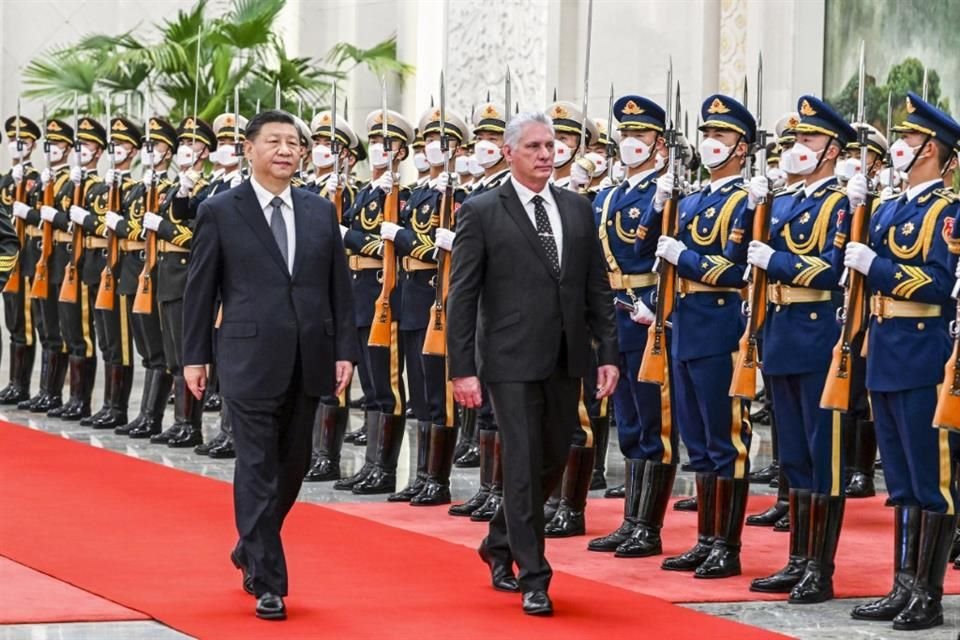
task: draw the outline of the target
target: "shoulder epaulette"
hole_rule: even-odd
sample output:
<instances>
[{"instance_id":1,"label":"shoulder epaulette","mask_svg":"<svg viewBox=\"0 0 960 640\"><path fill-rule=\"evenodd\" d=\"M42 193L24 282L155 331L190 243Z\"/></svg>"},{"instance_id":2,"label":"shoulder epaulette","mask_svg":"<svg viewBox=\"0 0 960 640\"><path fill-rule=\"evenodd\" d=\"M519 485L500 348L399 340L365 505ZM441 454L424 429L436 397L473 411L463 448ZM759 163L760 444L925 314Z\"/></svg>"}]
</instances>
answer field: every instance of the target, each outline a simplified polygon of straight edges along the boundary
<instances>
[{"instance_id":1,"label":"shoulder epaulette","mask_svg":"<svg viewBox=\"0 0 960 640\"><path fill-rule=\"evenodd\" d=\"M954 202L960 200L960 196L951 189L947 188L940 188L942 189L937 189L933 192L941 198L948 200L950 202Z\"/></svg>"},{"instance_id":2,"label":"shoulder epaulette","mask_svg":"<svg viewBox=\"0 0 960 640\"><path fill-rule=\"evenodd\" d=\"M831 185L827 187L828 190L840 193L846 196L846 188L841 185L837 184L835 185Z\"/></svg>"}]
</instances>

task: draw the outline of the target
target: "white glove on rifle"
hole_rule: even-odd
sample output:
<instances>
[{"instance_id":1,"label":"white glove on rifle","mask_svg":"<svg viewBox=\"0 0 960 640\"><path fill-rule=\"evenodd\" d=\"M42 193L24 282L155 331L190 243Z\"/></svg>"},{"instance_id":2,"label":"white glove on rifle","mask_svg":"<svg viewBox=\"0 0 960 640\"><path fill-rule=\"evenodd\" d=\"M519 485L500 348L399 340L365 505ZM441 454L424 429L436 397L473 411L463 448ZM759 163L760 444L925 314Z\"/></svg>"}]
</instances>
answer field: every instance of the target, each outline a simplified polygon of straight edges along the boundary
<instances>
[{"instance_id":1,"label":"white glove on rifle","mask_svg":"<svg viewBox=\"0 0 960 640\"><path fill-rule=\"evenodd\" d=\"M24 176L24 167L22 163L13 166L11 173L13 180L18 183L22 181Z\"/></svg>"},{"instance_id":2,"label":"white glove on rifle","mask_svg":"<svg viewBox=\"0 0 960 640\"><path fill-rule=\"evenodd\" d=\"M590 176L586 168L577 161L572 166L570 174L570 184L573 189L576 190L585 186L590 183Z\"/></svg>"},{"instance_id":3,"label":"white glove on rifle","mask_svg":"<svg viewBox=\"0 0 960 640\"><path fill-rule=\"evenodd\" d=\"M767 270L774 251L771 246L756 240L749 242L747 257L748 264L758 267L763 270Z\"/></svg>"},{"instance_id":4,"label":"white glove on rifle","mask_svg":"<svg viewBox=\"0 0 960 640\"><path fill-rule=\"evenodd\" d=\"M659 212L663 210L665 204L670 198L674 189L675 183L675 178L673 174L669 172L657 179L657 186L654 198L654 209Z\"/></svg>"},{"instance_id":5,"label":"white glove on rifle","mask_svg":"<svg viewBox=\"0 0 960 640\"><path fill-rule=\"evenodd\" d=\"M70 170L70 179L73 184L78 186L81 185L84 177L84 170L80 167L72 167Z\"/></svg>"},{"instance_id":6,"label":"white glove on rifle","mask_svg":"<svg viewBox=\"0 0 960 640\"><path fill-rule=\"evenodd\" d=\"M381 236L384 240L393 241L398 233L402 228L401 226L390 222L383 222L381 225Z\"/></svg>"},{"instance_id":7,"label":"white glove on rifle","mask_svg":"<svg viewBox=\"0 0 960 640\"><path fill-rule=\"evenodd\" d=\"M22 219L26 219L31 209L28 205L24 203L16 200L13 204L13 215L18 218Z\"/></svg>"},{"instance_id":8,"label":"white glove on rifle","mask_svg":"<svg viewBox=\"0 0 960 640\"><path fill-rule=\"evenodd\" d=\"M452 250L453 243L456 236L456 232L442 228L437 228L435 234L435 245L448 252Z\"/></svg>"},{"instance_id":9,"label":"white glove on rifle","mask_svg":"<svg viewBox=\"0 0 960 640\"><path fill-rule=\"evenodd\" d=\"M90 214L87 210L81 207L76 205L72 205L70 209L70 220L74 223L78 225L83 225L85 220Z\"/></svg>"},{"instance_id":10,"label":"white glove on rifle","mask_svg":"<svg viewBox=\"0 0 960 640\"><path fill-rule=\"evenodd\" d=\"M857 242L851 242L847 244L844 257L844 266L867 275L874 260L877 256L876 252L867 245Z\"/></svg>"},{"instance_id":11,"label":"white glove on rifle","mask_svg":"<svg viewBox=\"0 0 960 640\"><path fill-rule=\"evenodd\" d=\"M855 208L866 202L868 187L867 178L861 173L857 173L847 182L846 191L851 208Z\"/></svg>"},{"instance_id":12,"label":"white glove on rifle","mask_svg":"<svg viewBox=\"0 0 960 640\"><path fill-rule=\"evenodd\" d=\"M648 308L642 300L635 300L635 310L630 315L631 320L638 324L645 325L650 325L655 321L656 317L653 311Z\"/></svg>"},{"instance_id":13,"label":"white glove on rifle","mask_svg":"<svg viewBox=\"0 0 960 640\"><path fill-rule=\"evenodd\" d=\"M154 175L154 171L148 168L144 170L142 178L142 182L147 188L152 184Z\"/></svg>"},{"instance_id":14,"label":"white glove on rifle","mask_svg":"<svg viewBox=\"0 0 960 640\"><path fill-rule=\"evenodd\" d=\"M105 216L105 223L107 227L111 230L115 231L118 224L124 218L113 211L108 211Z\"/></svg>"},{"instance_id":15,"label":"white glove on rifle","mask_svg":"<svg viewBox=\"0 0 960 640\"><path fill-rule=\"evenodd\" d=\"M432 181L432 188L437 191L441 193L445 191L450 183L450 177L448 173L443 172L438 175L438 177Z\"/></svg>"},{"instance_id":16,"label":"white glove on rifle","mask_svg":"<svg viewBox=\"0 0 960 640\"><path fill-rule=\"evenodd\" d=\"M49 168L44 168L41 172L40 177L42 186L46 187L50 181L54 178L54 172Z\"/></svg>"},{"instance_id":17,"label":"white glove on rifle","mask_svg":"<svg viewBox=\"0 0 960 640\"><path fill-rule=\"evenodd\" d=\"M196 174L191 170L180 172L179 177L179 184L178 197L188 197L196 184Z\"/></svg>"},{"instance_id":18,"label":"white glove on rifle","mask_svg":"<svg viewBox=\"0 0 960 640\"><path fill-rule=\"evenodd\" d=\"M769 180L764 176L754 176L750 181L748 189L748 209L755 209L758 203L767 197L769 190Z\"/></svg>"},{"instance_id":19,"label":"white glove on rifle","mask_svg":"<svg viewBox=\"0 0 960 640\"><path fill-rule=\"evenodd\" d=\"M661 236L658 241L658 245L655 254L659 257L674 265L678 264L681 253L687 248L684 243L669 236Z\"/></svg>"},{"instance_id":20,"label":"white glove on rifle","mask_svg":"<svg viewBox=\"0 0 960 640\"><path fill-rule=\"evenodd\" d=\"M104 181L107 186L113 185L114 184L117 173L116 169L107 169L104 175Z\"/></svg>"},{"instance_id":21,"label":"white glove on rifle","mask_svg":"<svg viewBox=\"0 0 960 640\"><path fill-rule=\"evenodd\" d=\"M388 193L393 189L394 181L393 171L385 171L382 175L373 182L373 186L380 189L386 193Z\"/></svg>"},{"instance_id":22,"label":"white glove on rifle","mask_svg":"<svg viewBox=\"0 0 960 640\"><path fill-rule=\"evenodd\" d=\"M58 210L50 206L44 205L40 209L40 213L41 219L51 224L58 212Z\"/></svg>"},{"instance_id":23,"label":"white glove on rifle","mask_svg":"<svg viewBox=\"0 0 960 640\"><path fill-rule=\"evenodd\" d=\"M154 213L150 212L145 212L143 218L143 226L147 229L153 231L157 231L163 219L162 217Z\"/></svg>"}]
</instances>

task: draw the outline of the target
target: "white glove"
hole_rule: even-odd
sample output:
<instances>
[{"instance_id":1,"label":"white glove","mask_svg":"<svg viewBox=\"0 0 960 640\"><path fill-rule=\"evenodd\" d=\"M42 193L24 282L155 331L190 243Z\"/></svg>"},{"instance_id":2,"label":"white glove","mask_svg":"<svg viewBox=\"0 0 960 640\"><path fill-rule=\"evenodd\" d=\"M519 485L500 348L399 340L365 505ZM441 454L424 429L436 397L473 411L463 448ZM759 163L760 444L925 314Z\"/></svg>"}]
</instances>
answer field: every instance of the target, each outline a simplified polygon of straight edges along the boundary
<instances>
[{"instance_id":1,"label":"white glove","mask_svg":"<svg viewBox=\"0 0 960 640\"><path fill-rule=\"evenodd\" d=\"M604 177L598 185L598 190L602 190L613 187L614 183L609 176Z\"/></svg>"},{"instance_id":2,"label":"white glove","mask_svg":"<svg viewBox=\"0 0 960 640\"><path fill-rule=\"evenodd\" d=\"M774 251L770 246L757 240L752 240L748 247L747 260L748 264L759 267L760 269L767 270Z\"/></svg>"},{"instance_id":3,"label":"white glove","mask_svg":"<svg viewBox=\"0 0 960 640\"><path fill-rule=\"evenodd\" d=\"M157 231L163 218L155 213L149 212L145 212L143 218L143 226L147 229L153 231Z\"/></svg>"},{"instance_id":4,"label":"white glove","mask_svg":"<svg viewBox=\"0 0 960 640\"><path fill-rule=\"evenodd\" d=\"M658 245L655 254L659 257L669 262L674 265L678 264L681 253L687 248L685 244L680 241L668 236L661 236L658 241Z\"/></svg>"},{"instance_id":5,"label":"white glove","mask_svg":"<svg viewBox=\"0 0 960 640\"><path fill-rule=\"evenodd\" d=\"M769 190L769 180L764 176L754 176L750 181L748 189L748 209L754 209L760 201L767 197Z\"/></svg>"},{"instance_id":6,"label":"white glove","mask_svg":"<svg viewBox=\"0 0 960 640\"><path fill-rule=\"evenodd\" d=\"M654 209L659 212L663 210L665 203L671 198L675 183L675 178L673 174L669 172L657 179L657 188L654 197Z\"/></svg>"},{"instance_id":7,"label":"white glove","mask_svg":"<svg viewBox=\"0 0 960 640\"><path fill-rule=\"evenodd\" d=\"M892 187L887 186L882 189L879 197L883 200L885 200L893 197L895 192Z\"/></svg>"},{"instance_id":8,"label":"white glove","mask_svg":"<svg viewBox=\"0 0 960 640\"><path fill-rule=\"evenodd\" d=\"M443 228L437 228L435 234L435 245L448 252L452 250L453 243L456 236L456 232Z\"/></svg>"},{"instance_id":9,"label":"white glove","mask_svg":"<svg viewBox=\"0 0 960 640\"><path fill-rule=\"evenodd\" d=\"M393 171L385 171L382 175L373 182L373 186L380 189L386 193L388 193L393 189L394 181Z\"/></svg>"},{"instance_id":10,"label":"white glove","mask_svg":"<svg viewBox=\"0 0 960 640\"><path fill-rule=\"evenodd\" d=\"M84 170L80 167L72 167L70 170L70 178L71 182L75 185L81 185L84 177Z\"/></svg>"},{"instance_id":11,"label":"white glove","mask_svg":"<svg viewBox=\"0 0 960 640\"><path fill-rule=\"evenodd\" d=\"M21 164L13 165L11 174L14 181L19 182L23 180L24 174L24 170L22 162Z\"/></svg>"},{"instance_id":12,"label":"white glove","mask_svg":"<svg viewBox=\"0 0 960 640\"><path fill-rule=\"evenodd\" d=\"M113 211L107 211L105 218L105 222L107 227L115 232L117 224L124 218Z\"/></svg>"},{"instance_id":13,"label":"white glove","mask_svg":"<svg viewBox=\"0 0 960 640\"><path fill-rule=\"evenodd\" d=\"M867 178L861 173L857 173L847 182L846 191L851 208L855 208L866 202L868 187Z\"/></svg>"},{"instance_id":14,"label":"white glove","mask_svg":"<svg viewBox=\"0 0 960 640\"><path fill-rule=\"evenodd\" d=\"M381 236L384 240L393 241L398 233L402 228L401 226L390 222L383 222L381 225Z\"/></svg>"},{"instance_id":15,"label":"white glove","mask_svg":"<svg viewBox=\"0 0 960 640\"><path fill-rule=\"evenodd\" d=\"M114 184L117 173L115 169L107 169L104 175L104 181L107 186Z\"/></svg>"},{"instance_id":16,"label":"white glove","mask_svg":"<svg viewBox=\"0 0 960 640\"><path fill-rule=\"evenodd\" d=\"M179 185L178 196L187 198L196 184L196 174L192 171L189 170L179 173Z\"/></svg>"},{"instance_id":17,"label":"white glove","mask_svg":"<svg viewBox=\"0 0 960 640\"><path fill-rule=\"evenodd\" d=\"M575 162L572 166L570 174L570 185L579 188L586 186L590 181L590 176L586 168L582 166L579 162Z\"/></svg>"},{"instance_id":18,"label":"white glove","mask_svg":"<svg viewBox=\"0 0 960 640\"><path fill-rule=\"evenodd\" d=\"M431 185L433 189L439 192L444 192L447 188L450 183L450 176L445 172L441 172L437 178L433 180Z\"/></svg>"},{"instance_id":19,"label":"white glove","mask_svg":"<svg viewBox=\"0 0 960 640\"><path fill-rule=\"evenodd\" d=\"M342 239L343 238L344 238L348 232L349 228L341 224L339 227Z\"/></svg>"},{"instance_id":20,"label":"white glove","mask_svg":"<svg viewBox=\"0 0 960 640\"><path fill-rule=\"evenodd\" d=\"M865 275L867 275L873 262L877 255L875 251L868 246L858 242L851 242L847 244L844 257L844 266L857 271Z\"/></svg>"},{"instance_id":21,"label":"white glove","mask_svg":"<svg viewBox=\"0 0 960 640\"><path fill-rule=\"evenodd\" d=\"M238 171L233 177L230 182L230 188L234 188L238 186L243 183L243 178L242 174Z\"/></svg>"},{"instance_id":22,"label":"white glove","mask_svg":"<svg viewBox=\"0 0 960 640\"><path fill-rule=\"evenodd\" d=\"M152 183L154 174L153 170L148 168L144 170L142 178L142 182L144 185L149 187Z\"/></svg>"},{"instance_id":23,"label":"white glove","mask_svg":"<svg viewBox=\"0 0 960 640\"><path fill-rule=\"evenodd\" d=\"M331 172L325 179L325 186L329 192L335 192L339 184L339 175L335 172Z\"/></svg>"},{"instance_id":24,"label":"white glove","mask_svg":"<svg viewBox=\"0 0 960 640\"><path fill-rule=\"evenodd\" d=\"M86 218L90 215L88 211L81 207L76 205L72 205L70 209L70 220L74 223L78 225L83 225Z\"/></svg>"},{"instance_id":25,"label":"white glove","mask_svg":"<svg viewBox=\"0 0 960 640\"><path fill-rule=\"evenodd\" d=\"M53 171L49 168L44 168L41 172L40 177L42 186L46 187L49 182L53 179L54 175Z\"/></svg>"},{"instance_id":26,"label":"white glove","mask_svg":"<svg viewBox=\"0 0 960 640\"><path fill-rule=\"evenodd\" d=\"M23 202L18 201L14 201L13 206L13 215L18 218L25 220L31 208Z\"/></svg>"},{"instance_id":27,"label":"white glove","mask_svg":"<svg viewBox=\"0 0 960 640\"><path fill-rule=\"evenodd\" d=\"M641 300L636 300L635 309L630 315L631 320L642 325L649 325L653 323L656 318L654 312L647 307Z\"/></svg>"},{"instance_id":28,"label":"white glove","mask_svg":"<svg viewBox=\"0 0 960 640\"><path fill-rule=\"evenodd\" d=\"M54 208L46 205L42 205L40 209L40 213L41 219L47 222L52 222L57 214L59 212Z\"/></svg>"}]
</instances>

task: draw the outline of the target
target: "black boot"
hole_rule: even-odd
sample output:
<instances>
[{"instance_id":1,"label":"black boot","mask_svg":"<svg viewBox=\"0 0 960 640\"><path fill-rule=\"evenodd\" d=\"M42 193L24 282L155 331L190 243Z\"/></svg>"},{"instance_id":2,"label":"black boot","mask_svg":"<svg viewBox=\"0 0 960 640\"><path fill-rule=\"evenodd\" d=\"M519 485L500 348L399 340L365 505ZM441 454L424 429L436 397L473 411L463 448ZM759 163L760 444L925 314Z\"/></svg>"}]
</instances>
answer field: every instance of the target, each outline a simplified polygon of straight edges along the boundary
<instances>
[{"instance_id":1,"label":"black boot","mask_svg":"<svg viewBox=\"0 0 960 640\"><path fill-rule=\"evenodd\" d=\"M17 405L18 410L34 412L33 407L48 403L48 386L50 378L51 352L46 349L41 349L41 366L39 380L39 389L37 394L31 398L20 401Z\"/></svg>"},{"instance_id":2,"label":"black boot","mask_svg":"<svg viewBox=\"0 0 960 640\"><path fill-rule=\"evenodd\" d=\"M770 483L773 479L777 478L780 471L780 465L778 460L774 458L769 465L749 474L749 481L752 483L758 483L765 484Z\"/></svg>"},{"instance_id":3,"label":"black boot","mask_svg":"<svg viewBox=\"0 0 960 640\"><path fill-rule=\"evenodd\" d=\"M17 362L16 353L19 346L11 341L10 346L10 356L8 365L9 369L9 382L0 392L0 404L11 404L10 399L14 394L18 393L19 379L17 373Z\"/></svg>"},{"instance_id":4,"label":"black boot","mask_svg":"<svg viewBox=\"0 0 960 640\"><path fill-rule=\"evenodd\" d=\"M207 389L203 403L203 412L219 412L222 408L222 399L219 393L218 376L218 368L215 361L209 366L209 374L207 384Z\"/></svg>"},{"instance_id":5,"label":"black boot","mask_svg":"<svg viewBox=\"0 0 960 640\"><path fill-rule=\"evenodd\" d=\"M811 502L811 492L807 490L791 489L789 493L789 508L791 519L795 524L790 534L788 563L785 567L768 577L754 579L751 583L750 590L755 592L770 593L789 593L801 579L805 573L808 561L808 553L810 534Z\"/></svg>"},{"instance_id":6,"label":"black boot","mask_svg":"<svg viewBox=\"0 0 960 640\"><path fill-rule=\"evenodd\" d=\"M854 444L850 479L845 490L846 496L850 498L862 498L871 497L876 494L874 477L877 449L876 435L873 421L858 419L856 423L856 438Z\"/></svg>"},{"instance_id":7,"label":"black boot","mask_svg":"<svg viewBox=\"0 0 960 640\"><path fill-rule=\"evenodd\" d=\"M832 497L822 494L812 494L811 503L809 546L807 554L808 561L804 575L790 593L788 601L794 604L810 604L823 602L833 598L833 584L832 579L835 569L835 558L844 514L845 496Z\"/></svg>"},{"instance_id":8,"label":"black boot","mask_svg":"<svg viewBox=\"0 0 960 640\"><path fill-rule=\"evenodd\" d=\"M10 367L11 375L10 384L4 389L5 393L0 403L4 405L17 405L21 402L30 398L30 385L35 355L35 345L16 345L12 346Z\"/></svg>"},{"instance_id":9,"label":"black boot","mask_svg":"<svg viewBox=\"0 0 960 640\"><path fill-rule=\"evenodd\" d=\"M81 426L92 426L95 421L100 419L109 414L111 407L110 395L112 391L112 386L110 382L110 375L112 365L104 361L103 366L104 377L103 390L103 404L99 410L91 415L80 420ZM95 385L95 378L90 384Z\"/></svg>"},{"instance_id":10,"label":"black boot","mask_svg":"<svg viewBox=\"0 0 960 640\"><path fill-rule=\"evenodd\" d=\"M451 503L450 484L450 478L457 439L457 427L450 427L443 425L431 425L430 438L428 457L427 476L421 491L410 500L411 506L436 506Z\"/></svg>"},{"instance_id":11,"label":"black boot","mask_svg":"<svg viewBox=\"0 0 960 640\"><path fill-rule=\"evenodd\" d=\"M368 434L369 440L366 447L364 464L357 472L346 478L342 478L334 483L334 490L350 490L357 484L366 478L372 470L376 459L376 445L378 438L378 433L380 422L380 412L369 410L364 413L364 424L359 431L362 430ZM345 434L345 440L350 434Z\"/></svg>"},{"instance_id":12,"label":"black boot","mask_svg":"<svg viewBox=\"0 0 960 640\"><path fill-rule=\"evenodd\" d=\"M133 382L133 370L132 366L116 365L109 365L107 384L110 386L109 398L111 403L108 411L91 425L95 429L115 429L126 424L128 420L128 404Z\"/></svg>"},{"instance_id":13,"label":"black boot","mask_svg":"<svg viewBox=\"0 0 960 640\"><path fill-rule=\"evenodd\" d=\"M544 536L550 538L571 537L585 534L585 511L590 484L594 471L596 448L576 445L571 445L562 484L561 502L552 520L545 525Z\"/></svg>"},{"instance_id":14,"label":"black boot","mask_svg":"<svg viewBox=\"0 0 960 640\"><path fill-rule=\"evenodd\" d=\"M478 437L480 472L480 486L477 492L464 503L452 506L448 509L448 513L453 516L470 516L486 502L491 490L493 475L494 450L497 432L489 429L481 429L478 433Z\"/></svg>"},{"instance_id":15,"label":"black boot","mask_svg":"<svg viewBox=\"0 0 960 640\"><path fill-rule=\"evenodd\" d=\"M677 469L676 465L647 461L644 476L643 488L639 503L639 513L636 527L628 539L616 549L615 557L647 557L662 554L661 532Z\"/></svg>"},{"instance_id":16,"label":"black boot","mask_svg":"<svg viewBox=\"0 0 960 640\"><path fill-rule=\"evenodd\" d=\"M367 446L370 435L370 428L375 422L379 420L379 412L374 416L375 420L371 421L371 410L364 410L364 421L358 430L346 434L344 440L356 446ZM377 445L375 439L373 445Z\"/></svg>"},{"instance_id":17,"label":"black boot","mask_svg":"<svg viewBox=\"0 0 960 640\"><path fill-rule=\"evenodd\" d=\"M71 415L78 410L80 403L81 369L84 358L70 355L68 358L68 375L70 390L70 395L68 401L59 407L52 409L47 412L47 417L63 418L65 414Z\"/></svg>"},{"instance_id":18,"label":"black boot","mask_svg":"<svg viewBox=\"0 0 960 640\"><path fill-rule=\"evenodd\" d=\"M605 490L603 498L609 498L607 499L625 498L626 494L626 488L624 483L620 485L616 485Z\"/></svg>"},{"instance_id":19,"label":"black boot","mask_svg":"<svg viewBox=\"0 0 960 640\"><path fill-rule=\"evenodd\" d=\"M673 506L673 510L682 511L694 512L698 511L698 496L693 496L686 498L677 500Z\"/></svg>"},{"instance_id":20,"label":"black boot","mask_svg":"<svg viewBox=\"0 0 960 640\"><path fill-rule=\"evenodd\" d=\"M894 558L894 579L892 588L887 595L871 603L857 606L852 610L851 615L854 619L877 621L892 621L903 610L910 598L917 574L921 524L921 510L915 506L894 506L895 523Z\"/></svg>"},{"instance_id":21,"label":"black boot","mask_svg":"<svg viewBox=\"0 0 960 640\"><path fill-rule=\"evenodd\" d=\"M173 384L173 377L164 369L148 370L151 380L150 387L143 390L140 415L134 422L137 426L129 429L128 436L134 439L150 438L152 444L165 444L169 442L169 437L164 438L162 431L162 419ZM168 432L168 437L176 434Z\"/></svg>"},{"instance_id":22,"label":"black boot","mask_svg":"<svg viewBox=\"0 0 960 640\"><path fill-rule=\"evenodd\" d=\"M65 406L63 402L63 390L69 365L69 354L54 350L51 354L51 370L46 404L41 404L30 410L36 413L45 413L50 417L59 418L62 414Z\"/></svg>"},{"instance_id":23,"label":"black boot","mask_svg":"<svg viewBox=\"0 0 960 640\"><path fill-rule=\"evenodd\" d=\"M588 544L588 550L599 552L613 552L630 537L636 527L640 506L640 500L645 482L645 475L648 462L642 459L627 459L625 461L625 488L624 515L623 520L619 527L610 534L591 540Z\"/></svg>"},{"instance_id":24,"label":"black boot","mask_svg":"<svg viewBox=\"0 0 960 640\"><path fill-rule=\"evenodd\" d=\"M715 511L717 488L717 474L713 472L697 472L695 476L698 523L698 534L697 541L694 547L679 556L669 557L662 562L661 569L675 571L694 571L710 554L714 539L716 524L716 516Z\"/></svg>"},{"instance_id":25,"label":"black boot","mask_svg":"<svg viewBox=\"0 0 960 640\"><path fill-rule=\"evenodd\" d=\"M608 488L605 476L607 452L608 448L610 431L610 420L609 415L604 417L590 418L594 439L595 459L593 472L589 490L600 490Z\"/></svg>"},{"instance_id":26,"label":"black boot","mask_svg":"<svg viewBox=\"0 0 960 640\"><path fill-rule=\"evenodd\" d=\"M96 379L97 361L95 357L88 358L82 357L70 359L70 373L71 401L59 417L66 421L76 421L81 420L91 415L91 408L92 394Z\"/></svg>"},{"instance_id":27,"label":"black boot","mask_svg":"<svg viewBox=\"0 0 960 640\"><path fill-rule=\"evenodd\" d=\"M695 571L695 578L724 578L739 575L741 571L740 554L742 532L747 499L749 492L749 483L748 479L717 478L716 515L716 534L710 554L707 558Z\"/></svg>"},{"instance_id":28,"label":"black boot","mask_svg":"<svg viewBox=\"0 0 960 640\"><path fill-rule=\"evenodd\" d=\"M194 453L203 456L208 456L210 450L224 443L228 435L221 429L214 436L214 437L194 447Z\"/></svg>"},{"instance_id":29,"label":"black boot","mask_svg":"<svg viewBox=\"0 0 960 640\"><path fill-rule=\"evenodd\" d=\"M478 432L478 412L474 409L460 409L460 439L454 452L454 465L459 468L474 468L480 465L479 453Z\"/></svg>"},{"instance_id":30,"label":"black boot","mask_svg":"<svg viewBox=\"0 0 960 640\"><path fill-rule=\"evenodd\" d=\"M493 518L503 499L503 481L502 464L501 439L498 432L493 432L496 434L494 438L492 469L492 479L489 493L484 504L474 511L470 516L471 521L476 522L489 522Z\"/></svg>"},{"instance_id":31,"label":"black boot","mask_svg":"<svg viewBox=\"0 0 960 640\"><path fill-rule=\"evenodd\" d=\"M315 460L304 479L311 482L340 480L340 463L342 446L349 418L349 410L345 407L324 404L320 404L314 428L314 446Z\"/></svg>"},{"instance_id":32,"label":"black boot","mask_svg":"<svg viewBox=\"0 0 960 640\"><path fill-rule=\"evenodd\" d=\"M197 399L187 387L185 380L182 376L175 376L173 380L175 398L175 421L179 420L176 414L180 414L179 419L182 423L182 428L168 439L167 446L171 448L185 448L197 446L203 442L202 429L202 418L203 406L202 401ZM161 398L155 408L154 416L159 416L158 423L162 420L162 416L165 399Z\"/></svg>"},{"instance_id":33,"label":"black boot","mask_svg":"<svg viewBox=\"0 0 960 640\"><path fill-rule=\"evenodd\" d=\"M361 495L388 494L396 491L396 468L405 430L405 418L392 415L381 415L379 420L375 462L367 477L352 487L351 491L355 494Z\"/></svg>"},{"instance_id":34,"label":"black boot","mask_svg":"<svg viewBox=\"0 0 960 640\"><path fill-rule=\"evenodd\" d=\"M222 442L212 447L208 450L208 457L215 459L231 459L236 457L234 445L232 422L231 416L228 405L224 402L221 408L221 433L224 437Z\"/></svg>"},{"instance_id":35,"label":"black boot","mask_svg":"<svg viewBox=\"0 0 960 640\"><path fill-rule=\"evenodd\" d=\"M957 520L956 515L923 511L921 517L921 530L916 579L909 599L906 605L893 620L893 629L898 630L920 630L943 625L943 615L942 600L944 578L953 535Z\"/></svg>"},{"instance_id":36,"label":"black boot","mask_svg":"<svg viewBox=\"0 0 960 640\"><path fill-rule=\"evenodd\" d=\"M550 523L555 516L560 505L562 490L562 481L556 485L551 494L546 499L544 505L544 523Z\"/></svg>"},{"instance_id":37,"label":"black boot","mask_svg":"<svg viewBox=\"0 0 960 640\"><path fill-rule=\"evenodd\" d=\"M431 427L431 421L417 421L417 428L416 450L417 456L415 478L402 490L392 494L386 499L390 502L408 502L420 492L423 487L427 477L427 468L429 461L429 454Z\"/></svg>"},{"instance_id":38,"label":"black boot","mask_svg":"<svg viewBox=\"0 0 960 640\"><path fill-rule=\"evenodd\" d=\"M747 516L745 524L751 526L773 527L779 520L789 513L789 499L790 491L788 482L781 468L779 475L777 499L774 505L763 512L758 514Z\"/></svg>"}]
</instances>

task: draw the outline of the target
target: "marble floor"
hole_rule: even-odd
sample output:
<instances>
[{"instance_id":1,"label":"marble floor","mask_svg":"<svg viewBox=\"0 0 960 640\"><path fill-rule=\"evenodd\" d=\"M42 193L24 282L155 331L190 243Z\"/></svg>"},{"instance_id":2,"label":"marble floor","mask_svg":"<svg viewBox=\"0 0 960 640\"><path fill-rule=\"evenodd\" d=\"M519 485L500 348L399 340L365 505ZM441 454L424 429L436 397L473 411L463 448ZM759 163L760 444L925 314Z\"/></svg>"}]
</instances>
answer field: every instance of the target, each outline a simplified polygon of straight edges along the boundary
<instances>
[{"instance_id":1,"label":"marble floor","mask_svg":"<svg viewBox=\"0 0 960 640\"><path fill-rule=\"evenodd\" d=\"M857 622L849 618L849 610L860 601L844 600L813 606L799 606L776 602L713 603L685 605L704 612L780 632L795 637L816 640L859 638L870 639L920 637L939 640L958 638L957 630L960 626L960 596L945 597L946 626L919 634L893 631L889 625ZM174 450L69 423L4 407L0 409L0 419L23 424L97 447L108 448L131 456L229 482L232 478L233 464L231 460L213 460L193 454L191 450ZM188 637L157 622L137 622L0 625L0 640L117 640L131 638L154 640L174 640ZM307 502L325 503L343 501L382 500L383 496L360 496L334 491L329 483L306 483L300 497ZM770 431L768 425L756 424L750 455L755 469L768 464L771 454ZM476 469L455 469L452 479L453 500L462 500L472 495L479 483ZM608 482L617 483L623 480L623 464L612 432L608 458ZM348 444L344 446L342 468L345 473L351 473L363 464L363 449ZM398 471L401 478L408 477L415 462L415 453L408 444L416 438L407 437L404 443ZM692 473L680 472L674 491L677 495L689 495L693 484ZM208 437L217 430L217 415L207 413L204 417L204 430ZM142 378L137 374L131 404L138 406ZM351 412L351 428L358 428L363 418L359 411ZM758 493L773 493L776 489L754 484L752 490ZM7 371L5 358L0 365L0 371ZM878 486L882 488L882 475L878 475ZM172 408L167 414L168 421L172 415Z\"/></svg>"}]
</instances>

